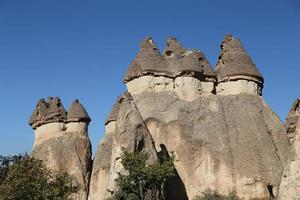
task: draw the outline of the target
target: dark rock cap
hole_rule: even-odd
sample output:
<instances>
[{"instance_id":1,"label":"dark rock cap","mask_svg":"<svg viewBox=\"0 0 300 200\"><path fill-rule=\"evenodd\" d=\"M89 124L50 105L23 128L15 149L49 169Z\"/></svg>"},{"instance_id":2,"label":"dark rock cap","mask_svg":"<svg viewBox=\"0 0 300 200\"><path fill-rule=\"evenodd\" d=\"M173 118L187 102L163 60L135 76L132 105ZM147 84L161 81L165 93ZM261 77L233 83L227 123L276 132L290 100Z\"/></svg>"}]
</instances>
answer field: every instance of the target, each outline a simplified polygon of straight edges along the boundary
<instances>
[{"instance_id":1,"label":"dark rock cap","mask_svg":"<svg viewBox=\"0 0 300 200\"><path fill-rule=\"evenodd\" d=\"M72 104L67 115L67 122L84 122L89 123L91 120L87 112L81 103L80 103L78 99L76 99Z\"/></svg>"},{"instance_id":2,"label":"dark rock cap","mask_svg":"<svg viewBox=\"0 0 300 200\"><path fill-rule=\"evenodd\" d=\"M182 47L182 45L178 42L177 38L171 36L171 37L168 38L166 43L166 47L163 54L165 58L178 58L182 56L186 51L186 49Z\"/></svg>"},{"instance_id":3,"label":"dark rock cap","mask_svg":"<svg viewBox=\"0 0 300 200\"><path fill-rule=\"evenodd\" d=\"M218 82L221 82L232 76L237 76L239 75L248 76L255 79L259 82L263 83L263 78L261 74L246 51L243 47L240 41L232 36L231 34L227 34L229 35L225 36L224 40L221 45L221 53L220 53L218 62L216 68L217 75L218 79Z\"/></svg>"},{"instance_id":4,"label":"dark rock cap","mask_svg":"<svg viewBox=\"0 0 300 200\"><path fill-rule=\"evenodd\" d=\"M118 120L117 119L117 118L119 111L120 107L120 103L118 100L113 106L113 107L108 117L105 122L105 126L106 125L110 122Z\"/></svg>"},{"instance_id":5,"label":"dark rock cap","mask_svg":"<svg viewBox=\"0 0 300 200\"><path fill-rule=\"evenodd\" d=\"M49 97L46 103L45 99L41 99L39 100L35 109L31 115L29 121L29 125L34 129L39 126L49 123L56 122L65 122L66 120L66 111L61 102L60 98L56 97L55 98Z\"/></svg>"},{"instance_id":6,"label":"dark rock cap","mask_svg":"<svg viewBox=\"0 0 300 200\"><path fill-rule=\"evenodd\" d=\"M125 77L124 81L125 83L133 79L144 75L163 76L174 78L178 76L191 76L197 78L201 80L204 76L212 77L216 77L216 76L207 60L202 52L186 49L179 43L175 37L169 37L166 43L166 47L164 51L163 55L161 55L157 47L151 38L152 37L148 37L142 41L140 50L138 54L134 60L130 65Z\"/></svg>"},{"instance_id":7,"label":"dark rock cap","mask_svg":"<svg viewBox=\"0 0 300 200\"><path fill-rule=\"evenodd\" d=\"M204 77L212 78L216 79L216 74L212 68L209 62L203 52L199 51L197 51L198 57L198 59L203 68L203 73Z\"/></svg>"},{"instance_id":8,"label":"dark rock cap","mask_svg":"<svg viewBox=\"0 0 300 200\"><path fill-rule=\"evenodd\" d=\"M142 41L140 45L140 49L137 55L130 65L126 74L124 80L125 83L135 78L139 77L143 75L152 74L161 74L168 75L167 71L163 69L164 67L164 61L162 56L161 55L159 50L154 42L151 37L147 37Z\"/></svg>"}]
</instances>

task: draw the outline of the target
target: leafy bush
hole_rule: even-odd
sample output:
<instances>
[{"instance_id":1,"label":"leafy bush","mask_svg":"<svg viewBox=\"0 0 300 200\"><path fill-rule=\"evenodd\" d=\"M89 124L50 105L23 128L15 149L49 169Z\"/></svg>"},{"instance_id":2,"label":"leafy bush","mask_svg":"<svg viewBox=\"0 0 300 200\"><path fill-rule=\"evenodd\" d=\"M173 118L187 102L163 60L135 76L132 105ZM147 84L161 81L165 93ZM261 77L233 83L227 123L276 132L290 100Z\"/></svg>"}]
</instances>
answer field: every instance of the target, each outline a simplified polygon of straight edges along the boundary
<instances>
[{"instance_id":1,"label":"leafy bush","mask_svg":"<svg viewBox=\"0 0 300 200\"><path fill-rule=\"evenodd\" d=\"M167 180L175 175L175 168L173 164L174 156L172 156L167 160L163 162L149 165L147 161L149 157L146 153L140 152L133 152L123 151L121 158L121 162L127 174L120 174L116 181L121 191L116 192L111 199L118 200L122 199L131 200L159 199L163 199L163 187Z\"/></svg>"},{"instance_id":2,"label":"leafy bush","mask_svg":"<svg viewBox=\"0 0 300 200\"><path fill-rule=\"evenodd\" d=\"M0 186L0 200L60 200L67 199L69 195L77 191L77 187L73 186L71 177L66 174L59 174L51 171L47 169L41 161L26 155L18 159L8 168L8 173L3 181Z\"/></svg>"},{"instance_id":3,"label":"leafy bush","mask_svg":"<svg viewBox=\"0 0 300 200\"><path fill-rule=\"evenodd\" d=\"M1 156L0 154L0 186L1 184L4 180L6 177L7 176L9 167L16 161L21 159L23 157L22 155L6 156Z\"/></svg>"},{"instance_id":4,"label":"leafy bush","mask_svg":"<svg viewBox=\"0 0 300 200\"><path fill-rule=\"evenodd\" d=\"M194 200L240 200L240 199L236 194L235 192L230 192L227 196L219 194L218 192L209 190L205 190L207 191L203 192L201 196L195 198Z\"/></svg>"}]
</instances>

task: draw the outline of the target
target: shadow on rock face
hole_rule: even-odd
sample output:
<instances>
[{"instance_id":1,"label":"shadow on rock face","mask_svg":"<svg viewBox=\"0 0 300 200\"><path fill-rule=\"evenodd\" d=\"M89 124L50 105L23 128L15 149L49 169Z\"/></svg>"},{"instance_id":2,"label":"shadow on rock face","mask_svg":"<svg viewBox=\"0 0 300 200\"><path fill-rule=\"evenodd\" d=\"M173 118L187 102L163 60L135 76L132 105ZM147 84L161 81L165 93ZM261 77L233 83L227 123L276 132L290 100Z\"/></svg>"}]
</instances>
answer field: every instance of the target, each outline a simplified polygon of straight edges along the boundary
<instances>
[{"instance_id":1,"label":"shadow on rock face","mask_svg":"<svg viewBox=\"0 0 300 200\"><path fill-rule=\"evenodd\" d=\"M165 199L168 200L188 200L188 199L185 187L175 167L175 176L169 179L166 184L164 189L165 195ZM166 147L164 144L160 144L161 151L158 152L158 155L161 163L171 158Z\"/></svg>"}]
</instances>

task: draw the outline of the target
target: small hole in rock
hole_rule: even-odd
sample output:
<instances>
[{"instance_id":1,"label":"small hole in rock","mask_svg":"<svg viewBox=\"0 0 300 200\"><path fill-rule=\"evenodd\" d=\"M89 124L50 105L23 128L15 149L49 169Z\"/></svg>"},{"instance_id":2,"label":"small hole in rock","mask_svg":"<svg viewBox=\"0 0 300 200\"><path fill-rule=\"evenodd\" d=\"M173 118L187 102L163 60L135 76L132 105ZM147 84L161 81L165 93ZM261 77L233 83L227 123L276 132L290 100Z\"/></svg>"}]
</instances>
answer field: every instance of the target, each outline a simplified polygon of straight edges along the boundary
<instances>
[{"instance_id":1,"label":"small hole in rock","mask_svg":"<svg viewBox=\"0 0 300 200\"><path fill-rule=\"evenodd\" d=\"M172 56L173 52L171 51L166 51L166 55L168 56Z\"/></svg>"}]
</instances>

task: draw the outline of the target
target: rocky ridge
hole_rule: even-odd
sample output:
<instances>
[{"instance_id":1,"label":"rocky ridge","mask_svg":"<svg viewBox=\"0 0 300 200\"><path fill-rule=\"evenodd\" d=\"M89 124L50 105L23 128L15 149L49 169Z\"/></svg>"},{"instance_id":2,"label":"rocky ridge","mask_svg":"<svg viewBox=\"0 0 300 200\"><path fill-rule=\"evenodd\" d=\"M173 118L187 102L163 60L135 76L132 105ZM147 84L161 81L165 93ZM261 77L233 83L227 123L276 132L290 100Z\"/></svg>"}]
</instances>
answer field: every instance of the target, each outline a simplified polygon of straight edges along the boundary
<instances>
[{"instance_id":1,"label":"rocky ridge","mask_svg":"<svg viewBox=\"0 0 300 200\"><path fill-rule=\"evenodd\" d=\"M299 131L299 100L295 103L290 112L285 126L264 101L262 94L264 78L239 40L228 34L221 45L221 51L215 73L202 51L184 48L174 36L168 39L163 53L161 53L150 36L141 42L139 52L129 66L124 78L128 91L119 97L113 107L105 123L105 135L100 142L92 166L91 162L91 149L87 129L90 119L87 113L77 99L66 113L59 98L47 100L40 100L29 121L35 132L36 137L34 146L33 155L45 161L50 168L71 173L83 189L72 198L76 199L103 200L118 190L115 180L123 170L120 160L122 149L144 151L150 155L149 163L157 162L160 151L175 152L175 166L178 174L165 187L166 200L178 200L192 199L208 188L226 194L233 190L237 192L238 196L246 200L254 198L269 198L271 194L282 200L299 199L297 182L299 173L297 135ZM66 168L66 160L71 167Z\"/></svg>"}]
</instances>

